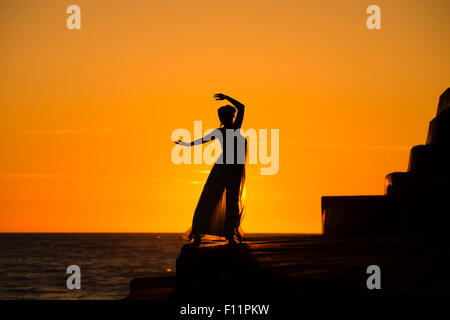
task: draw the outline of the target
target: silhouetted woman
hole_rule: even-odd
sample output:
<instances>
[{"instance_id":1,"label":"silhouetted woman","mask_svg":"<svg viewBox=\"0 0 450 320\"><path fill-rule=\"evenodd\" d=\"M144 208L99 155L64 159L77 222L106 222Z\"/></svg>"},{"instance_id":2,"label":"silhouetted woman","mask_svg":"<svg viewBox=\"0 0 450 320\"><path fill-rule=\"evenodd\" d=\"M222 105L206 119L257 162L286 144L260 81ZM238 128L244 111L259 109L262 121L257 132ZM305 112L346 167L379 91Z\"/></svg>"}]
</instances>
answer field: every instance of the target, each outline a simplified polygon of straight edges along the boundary
<instances>
[{"instance_id":1,"label":"silhouetted woman","mask_svg":"<svg viewBox=\"0 0 450 320\"><path fill-rule=\"evenodd\" d=\"M243 215L243 197L245 178L245 165L247 152L247 140L241 136L240 131L244 114L244 105L228 96L219 93L213 97L217 100L227 100L234 106L228 105L218 108L218 114L221 126L202 138L188 143L179 140L174 143L186 146L191 146L219 139L222 148L222 152L213 167L205 184L194 214L192 226L185 234L185 239L194 240L195 245L200 244L202 235L214 235L226 237L229 243L233 244L243 239L243 232L240 226Z\"/></svg>"}]
</instances>

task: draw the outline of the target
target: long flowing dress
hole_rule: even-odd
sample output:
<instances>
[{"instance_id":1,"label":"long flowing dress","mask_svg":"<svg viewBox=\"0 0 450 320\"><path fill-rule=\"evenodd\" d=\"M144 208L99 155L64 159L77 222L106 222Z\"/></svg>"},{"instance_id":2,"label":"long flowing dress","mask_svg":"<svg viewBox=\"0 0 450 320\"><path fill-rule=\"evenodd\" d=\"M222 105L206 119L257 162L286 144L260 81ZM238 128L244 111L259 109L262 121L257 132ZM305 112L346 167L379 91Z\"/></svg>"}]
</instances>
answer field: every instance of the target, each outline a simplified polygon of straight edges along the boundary
<instances>
[{"instance_id":1,"label":"long flowing dress","mask_svg":"<svg viewBox=\"0 0 450 320\"><path fill-rule=\"evenodd\" d=\"M213 235L241 241L244 236L243 230L240 226L244 213L245 203L245 165L247 161L247 140L239 133L234 138L234 150L232 164L228 159L226 154L228 150L226 140L230 141L225 128L220 129L223 138L219 139L222 147L222 152L213 167L208 177L197 205L193 218L192 227L187 230L184 236L185 239L190 240L196 236ZM241 143L244 147L244 154L237 152L237 146Z\"/></svg>"}]
</instances>

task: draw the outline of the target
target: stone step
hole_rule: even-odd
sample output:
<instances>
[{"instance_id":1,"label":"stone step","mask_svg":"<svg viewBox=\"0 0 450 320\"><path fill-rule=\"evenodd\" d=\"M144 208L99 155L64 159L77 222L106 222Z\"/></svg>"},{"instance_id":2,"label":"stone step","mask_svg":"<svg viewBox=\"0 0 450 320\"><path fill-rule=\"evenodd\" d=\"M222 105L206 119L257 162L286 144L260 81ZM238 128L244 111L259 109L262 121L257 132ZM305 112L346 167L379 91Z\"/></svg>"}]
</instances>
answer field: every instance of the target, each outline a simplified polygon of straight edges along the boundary
<instances>
[{"instance_id":1,"label":"stone step","mask_svg":"<svg viewBox=\"0 0 450 320\"><path fill-rule=\"evenodd\" d=\"M399 232L400 227L399 216L393 205L393 201L390 197L384 196L324 196L322 199L322 211L323 233L328 236L346 236L369 235L395 234Z\"/></svg>"},{"instance_id":2,"label":"stone step","mask_svg":"<svg viewBox=\"0 0 450 320\"><path fill-rule=\"evenodd\" d=\"M399 198L404 199L418 197L424 197L435 189L434 179L432 175L428 174L419 174L415 172L395 172L387 174L385 178L384 195L395 198Z\"/></svg>"},{"instance_id":3,"label":"stone step","mask_svg":"<svg viewBox=\"0 0 450 320\"><path fill-rule=\"evenodd\" d=\"M439 101L437 115L439 115L445 110L450 109L450 88L447 88L441 95Z\"/></svg>"},{"instance_id":4,"label":"stone step","mask_svg":"<svg viewBox=\"0 0 450 320\"><path fill-rule=\"evenodd\" d=\"M389 174L385 177L384 194L387 196L399 198L410 197L429 197L433 195L448 194L450 195L450 174L448 170L433 170L435 171L423 172L412 171L408 172L394 172Z\"/></svg>"},{"instance_id":5,"label":"stone step","mask_svg":"<svg viewBox=\"0 0 450 320\"><path fill-rule=\"evenodd\" d=\"M426 144L441 144L450 147L450 87L441 94L439 101L437 113L436 117L430 122L429 127Z\"/></svg>"},{"instance_id":6,"label":"stone step","mask_svg":"<svg viewBox=\"0 0 450 320\"><path fill-rule=\"evenodd\" d=\"M385 180L385 195L391 198L400 216L401 228L404 232L434 233L440 230L447 233L450 229L450 176L448 172L436 171L427 173L419 172L395 172L387 175Z\"/></svg>"},{"instance_id":7,"label":"stone step","mask_svg":"<svg viewBox=\"0 0 450 320\"><path fill-rule=\"evenodd\" d=\"M433 152L433 147L430 145L417 145L412 148L410 152L409 162L408 167L408 172L415 171L425 171L431 167L433 163L435 156Z\"/></svg>"},{"instance_id":8,"label":"stone step","mask_svg":"<svg viewBox=\"0 0 450 320\"><path fill-rule=\"evenodd\" d=\"M414 175L409 172L395 172L388 174L385 178L384 191L384 195L392 197L402 197L417 193L416 180Z\"/></svg>"},{"instance_id":9,"label":"stone step","mask_svg":"<svg viewBox=\"0 0 450 320\"><path fill-rule=\"evenodd\" d=\"M447 108L442 111L430 122L429 127L426 143L428 145L433 144L437 144L444 145L450 148L450 108Z\"/></svg>"},{"instance_id":10,"label":"stone step","mask_svg":"<svg viewBox=\"0 0 450 320\"><path fill-rule=\"evenodd\" d=\"M444 146L438 145L418 145L411 149L408 168L408 172L430 173L438 171L447 171L450 167L450 149Z\"/></svg>"}]
</instances>

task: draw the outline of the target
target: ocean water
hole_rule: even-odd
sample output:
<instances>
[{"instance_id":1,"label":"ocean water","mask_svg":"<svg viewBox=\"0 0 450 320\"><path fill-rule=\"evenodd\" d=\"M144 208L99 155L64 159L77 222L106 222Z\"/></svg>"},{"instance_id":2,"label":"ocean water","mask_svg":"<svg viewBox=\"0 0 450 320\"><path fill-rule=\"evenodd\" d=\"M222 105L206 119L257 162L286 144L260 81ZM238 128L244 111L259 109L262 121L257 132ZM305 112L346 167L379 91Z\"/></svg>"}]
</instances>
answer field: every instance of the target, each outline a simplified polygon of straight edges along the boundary
<instances>
[{"instance_id":1,"label":"ocean water","mask_svg":"<svg viewBox=\"0 0 450 320\"><path fill-rule=\"evenodd\" d=\"M175 275L175 264L181 248L187 242L181 238L181 234L0 234L0 299L123 299L129 294L129 284L132 279L139 277L146 277ZM66 281L70 274L65 273L68 265L78 265L81 270L81 290L68 290Z\"/></svg>"}]
</instances>

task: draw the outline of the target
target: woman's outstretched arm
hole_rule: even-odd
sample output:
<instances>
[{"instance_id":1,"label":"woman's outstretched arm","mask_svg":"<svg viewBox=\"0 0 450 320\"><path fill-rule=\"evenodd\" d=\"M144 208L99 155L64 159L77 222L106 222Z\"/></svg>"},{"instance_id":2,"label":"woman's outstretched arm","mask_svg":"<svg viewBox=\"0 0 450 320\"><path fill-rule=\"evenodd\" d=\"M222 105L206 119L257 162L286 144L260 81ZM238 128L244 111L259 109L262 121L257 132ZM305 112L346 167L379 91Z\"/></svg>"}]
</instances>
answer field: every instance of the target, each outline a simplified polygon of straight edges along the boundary
<instances>
[{"instance_id":1,"label":"woman's outstretched arm","mask_svg":"<svg viewBox=\"0 0 450 320\"><path fill-rule=\"evenodd\" d=\"M214 95L215 100L228 100L237 109L237 113L233 126L236 128L241 128L243 120L245 107L243 104L236 100L224 94L220 93Z\"/></svg>"},{"instance_id":2,"label":"woman's outstretched arm","mask_svg":"<svg viewBox=\"0 0 450 320\"><path fill-rule=\"evenodd\" d=\"M221 133L216 129L210 133L201 138L200 138L188 143L181 140L178 140L173 143L178 144L179 144L183 146L190 146L199 145L204 143L209 142L217 138L219 133L220 135Z\"/></svg>"}]
</instances>

